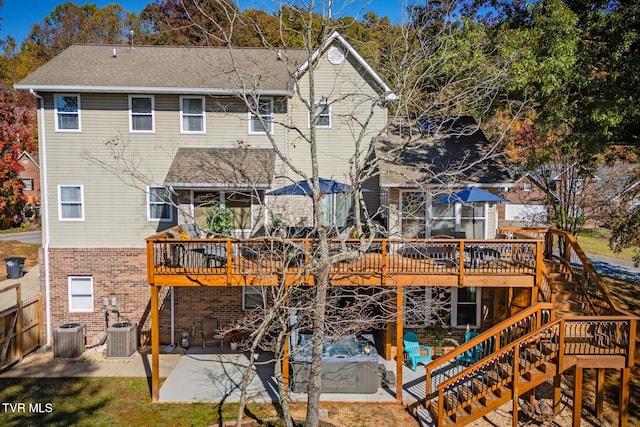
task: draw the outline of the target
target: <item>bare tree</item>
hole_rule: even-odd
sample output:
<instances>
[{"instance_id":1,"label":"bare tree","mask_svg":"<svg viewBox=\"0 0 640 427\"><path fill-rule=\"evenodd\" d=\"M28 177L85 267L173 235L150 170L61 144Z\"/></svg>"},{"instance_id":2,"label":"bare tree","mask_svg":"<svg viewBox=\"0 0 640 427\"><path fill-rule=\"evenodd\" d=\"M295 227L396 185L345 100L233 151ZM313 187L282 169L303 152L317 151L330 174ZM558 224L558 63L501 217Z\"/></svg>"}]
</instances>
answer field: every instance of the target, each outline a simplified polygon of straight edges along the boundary
<instances>
[{"instance_id":1,"label":"bare tree","mask_svg":"<svg viewBox=\"0 0 640 427\"><path fill-rule=\"evenodd\" d=\"M270 349L274 354L280 401L287 423L291 426L281 365L291 334L301 329L312 331L311 366L307 391L307 426L317 426L321 386L323 338L328 335L357 334L395 320L395 310L389 308L389 301L401 297L394 287L370 289L357 294L359 298L345 298L345 290L331 288L329 273L333 266L354 260L371 249L376 233L375 217L389 208L383 204L375 211L369 211L362 189L370 180L379 179L381 170L386 168L410 185L431 195L449 191L472 174L481 173L487 162L499 156L500 140L485 143L483 149L460 152L455 162L444 164L431 153L448 138L473 135L479 128L478 122L460 121L464 116L484 114L498 101L506 67L475 23L454 20L456 2L447 3L447 7L431 10L428 5L415 12L407 26L386 41L387 59L378 71L392 82L393 93L368 94L346 75L336 75L328 91L319 92L317 73L324 50L339 40L333 31L335 11L344 8L344 1L279 2L281 39L277 46L267 44L284 63L295 88L292 98L311 118L308 123L293 122L287 115L266 118L261 109L261 74L244 68L232 43L235 29L243 26L238 10L223 0L215 2L226 22L206 18L198 0L190 0L208 24L199 28L205 36L212 37L211 45L224 45L228 51L232 68L221 70L218 64L204 63L211 72L230 72L238 86L237 96L263 131L271 149L283 166L283 176L293 182L305 180L311 191L314 242L310 247L291 245L280 230L268 227L264 246L253 254L255 259L279 257L282 268L278 285L263 288L264 309L253 312L222 332L241 331L246 335L245 347L252 355L243 380L243 395L236 422L240 425L246 400L246 390L255 352L259 349ZM352 151L344 162L348 169L349 183L353 189L354 219L347 228L321 226L331 222L323 209L320 182L324 152L319 143L317 116L319 106L340 111L333 119L349 130L350 140L346 142ZM146 175L121 137L106 142L113 155L109 161L100 160L100 156L91 156L100 166L117 174L130 185L142 190L159 178ZM302 262L305 273L313 277L314 287L291 286L286 267L289 262ZM288 154L277 137L276 127L288 133L293 143L305 147L307 160L300 164ZM428 319L427 324L435 324L450 302L445 298L433 305L433 314L418 314ZM170 192L166 201L180 208L179 192ZM381 125L377 117L388 108L391 116ZM465 42L463 31L468 31L477 37ZM297 39L297 51L287 41ZM395 170L388 165L405 165ZM338 90L342 83L349 91ZM262 200L256 189L255 200Z\"/></svg>"}]
</instances>

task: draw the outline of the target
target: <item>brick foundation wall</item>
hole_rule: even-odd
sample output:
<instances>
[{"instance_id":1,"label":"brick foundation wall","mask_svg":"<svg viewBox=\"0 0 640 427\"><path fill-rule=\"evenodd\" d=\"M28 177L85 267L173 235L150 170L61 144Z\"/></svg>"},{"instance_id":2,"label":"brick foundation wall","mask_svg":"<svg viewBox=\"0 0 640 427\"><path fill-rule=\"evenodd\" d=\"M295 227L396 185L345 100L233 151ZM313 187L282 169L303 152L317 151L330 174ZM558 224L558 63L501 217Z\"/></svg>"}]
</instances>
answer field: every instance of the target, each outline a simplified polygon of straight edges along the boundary
<instances>
[{"instance_id":1,"label":"brick foundation wall","mask_svg":"<svg viewBox=\"0 0 640 427\"><path fill-rule=\"evenodd\" d=\"M138 325L141 344L148 344L150 325L150 288L146 281L146 253L144 248L51 248L50 253L50 275L51 327L55 328L65 323L78 322L87 324L87 345L98 344L106 333L105 312L103 305L103 297L108 297L111 305L111 298L116 297L121 322L130 322ZM184 328L190 332L192 345L201 345L201 320L206 317L216 317L221 327L242 316L242 287L176 287L174 300L175 314L175 344L179 343L181 333ZM69 313L68 276L93 276L94 310L90 313ZM161 345L171 343L171 317L169 288L160 288L160 337ZM40 291L45 295L44 255L40 254ZM117 322L117 314L109 312L109 326Z\"/></svg>"}]
</instances>

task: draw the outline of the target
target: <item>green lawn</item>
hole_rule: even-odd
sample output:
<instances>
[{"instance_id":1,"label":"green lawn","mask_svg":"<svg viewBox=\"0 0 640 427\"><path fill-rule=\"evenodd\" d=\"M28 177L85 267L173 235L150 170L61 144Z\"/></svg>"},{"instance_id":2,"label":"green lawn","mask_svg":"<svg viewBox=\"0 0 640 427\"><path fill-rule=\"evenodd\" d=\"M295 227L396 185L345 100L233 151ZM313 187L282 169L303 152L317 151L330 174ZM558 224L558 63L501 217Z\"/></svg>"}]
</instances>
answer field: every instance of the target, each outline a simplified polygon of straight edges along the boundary
<instances>
[{"instance_id":1,"label":"green lawn","mask_svg":"<svg viewBox=\"0 0 640 427\"><path fill-rule=\"evenodd\" d=\"M576 236L578 242L582 249L587 253L595 254L617 258L632 261L633 249L631 248L626 249L619 253L614 253L609 247L609 242L610 234L609 230L600 229L596 230L591 230L582 232Z\"/></svg>"},{"instance_id":2,"label":"green lawn","mask_svg":"<svg viewBox=\"0 0 640 427\"><path fill-rule=\"evenodd\" d=\"M2 426L13 426L20 427L28 425L65 426L203 426L218 425L220 420L232 420L236 418L238 404L207 404L203 403L183 404L170 404L150 403L148 380L141 378L2 378L0 382L0 418ZM276 413L274 405L251 405L245 413L260 417L273 417Z\"/></svg>"}]
</instances>

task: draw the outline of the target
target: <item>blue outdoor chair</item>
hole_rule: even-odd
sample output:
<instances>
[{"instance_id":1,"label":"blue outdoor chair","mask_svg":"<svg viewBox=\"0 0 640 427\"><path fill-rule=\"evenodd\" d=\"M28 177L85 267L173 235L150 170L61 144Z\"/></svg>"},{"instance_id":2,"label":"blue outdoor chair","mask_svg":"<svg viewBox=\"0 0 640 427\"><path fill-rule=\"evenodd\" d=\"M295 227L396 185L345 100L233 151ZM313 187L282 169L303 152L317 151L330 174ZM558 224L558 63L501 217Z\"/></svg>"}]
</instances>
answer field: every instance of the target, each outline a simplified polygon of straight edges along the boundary
<instances>
[{"instance_id":1,"label":"blue outdoor chair","mask_svg":"<svg viewBox=\"0 0 640 427\"><path fill-rule=\"evenodd\" d=\"M417 335L412 332L408 332L404 334L403 339L404 352L408 355L408 359L411 364L412 370L415 371L419 363L425 364L432 361L431 352L430 348L419 344ZM421 350L426 351L426 355L421 355Z\"/></svg>"},{"instance_id":2,"label":"blue outdoor chair","mask_svg":"<svg viewBox=\"0 0 640 427\"><path fill-rule=\"evenodd\" d=\"M456 367L458 367L459 362L464 362L468 364L472 364L478 362L481 352L481 347L482 346L478 345L466 351L460 355L456 357L455 361L456 363ZM469 331L465 333L464 341L467 342L479 335L478 332Z\"/></svg>"}]
</instances>

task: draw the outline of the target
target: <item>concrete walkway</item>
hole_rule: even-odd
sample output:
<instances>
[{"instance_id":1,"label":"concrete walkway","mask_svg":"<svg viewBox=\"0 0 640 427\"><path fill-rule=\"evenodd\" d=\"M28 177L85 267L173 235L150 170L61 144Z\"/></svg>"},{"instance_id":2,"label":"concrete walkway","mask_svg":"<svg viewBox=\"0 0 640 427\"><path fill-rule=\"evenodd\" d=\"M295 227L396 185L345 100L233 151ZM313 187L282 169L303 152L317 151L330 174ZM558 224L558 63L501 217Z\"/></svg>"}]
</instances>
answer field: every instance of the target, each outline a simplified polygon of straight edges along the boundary
<instances>
[{"instance_id":1,"label":"concrete walkway","mask_svg":"<svg viewBox=\"0 0 640 427\"><path fill-rule=\"evenodd\" d=\"M16 279L8 279L0 281L0 289L4 289L7 287L17 283L21 283L21 288L22 300L25 301L35 297L39 294L39 285L38 281L39 277L39 266L36 265L26 272L26 273L23 277ZM16 302L16 295L15 290L0 293L0 311L7 309L7 308L15 306Z\"/></svg>"},{"instance_id":2,"label":"concrete walkway","mask_svg":"<svg viewBox=\"0 0 640 427\"><path fill-rule=\"evenodd\" d=\"M115 359L100 361L85 362L66 359L54 359L50 354L46 355L36 352L26 356L22 363L16 364L0 374L0 378L58 378L91 377L151 377L151 356L137 353L130 359ZM161 354L160 359L160 378L166 378L172 372L180 360L181 354Z\"/></svg>"}]
</instances>

